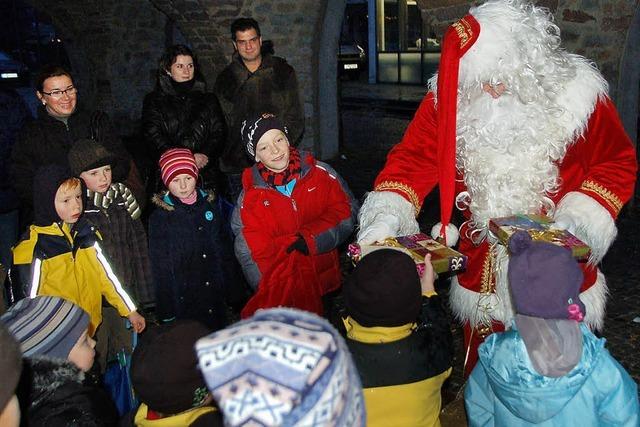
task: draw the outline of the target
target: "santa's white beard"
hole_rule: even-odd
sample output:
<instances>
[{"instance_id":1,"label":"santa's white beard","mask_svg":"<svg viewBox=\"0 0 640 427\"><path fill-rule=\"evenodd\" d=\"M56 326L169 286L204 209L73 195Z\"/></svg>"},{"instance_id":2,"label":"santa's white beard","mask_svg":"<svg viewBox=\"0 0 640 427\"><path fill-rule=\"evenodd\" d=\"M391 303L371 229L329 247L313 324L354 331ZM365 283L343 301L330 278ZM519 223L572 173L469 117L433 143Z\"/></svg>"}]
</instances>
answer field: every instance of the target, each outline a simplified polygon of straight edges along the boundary
<instances>
[{"instance_id":1,"label":"santa's white beard","mask_svg":"<svg viewBox=\"0 0 640 427\"><path fill-rule=\"evenodd\" d=\"M555 161L562 158L566 151L567 141L562 141L564 133L553 116L558 110L549 106L549 100L524 104L508 91L495 100L479 87L462 91L458 108L457 167L463 171L468 194L462 192L457 199L457 206L461 209L470 209L469 235L477 244L486 238L489 219L523 213L553 212L553 204L549 198L559 187L558 170Z\"/></svg>"}]
</instances>

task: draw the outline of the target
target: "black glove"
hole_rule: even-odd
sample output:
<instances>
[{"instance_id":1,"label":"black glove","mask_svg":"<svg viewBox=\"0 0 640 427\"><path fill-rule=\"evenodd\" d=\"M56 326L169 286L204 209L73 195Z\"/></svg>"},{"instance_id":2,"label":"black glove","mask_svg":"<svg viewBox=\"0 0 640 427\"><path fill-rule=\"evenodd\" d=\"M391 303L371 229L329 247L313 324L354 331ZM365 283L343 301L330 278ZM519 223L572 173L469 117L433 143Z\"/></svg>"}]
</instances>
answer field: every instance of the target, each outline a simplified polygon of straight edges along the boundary
<instances>
[{"instance_id":1,"label":"black glove","mask_svg":"<svg viewBox=\"0 0 640 427\"><path fill-rule=\"evenodd\" d=\"M296 241L294 242L287 248L286 253L289 254L295 250L305 255L309 255L309 249L306 242L301 234L297 234L298 237Z\"/></svg>"}]
</instances>

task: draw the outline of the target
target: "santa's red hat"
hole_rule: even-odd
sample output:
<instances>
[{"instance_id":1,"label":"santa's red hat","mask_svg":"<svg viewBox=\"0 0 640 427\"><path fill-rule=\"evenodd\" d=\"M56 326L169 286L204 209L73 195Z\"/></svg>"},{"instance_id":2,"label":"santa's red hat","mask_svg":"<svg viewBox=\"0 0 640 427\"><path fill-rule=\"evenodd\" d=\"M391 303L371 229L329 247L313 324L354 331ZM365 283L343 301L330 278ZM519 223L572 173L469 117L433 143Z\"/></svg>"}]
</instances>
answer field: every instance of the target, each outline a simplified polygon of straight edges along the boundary
<instances>
[{"instance_id":1,"label":"santa's red hat","mask_svg":"<svg viewBox=\"0 0 640 427\"><path fill-rule=\"evenodd\" d=\"M455 195L456 161L456 130L459 65L460 60L476 41L480 33L480 26L477 20L471 15L467 15L450 26L444 36L438 73L437 90L437 153L438 161L441 216L441 223L437 225L439 237L447 242L446 231L451 219Z\"/></svg>"}]
</instances>

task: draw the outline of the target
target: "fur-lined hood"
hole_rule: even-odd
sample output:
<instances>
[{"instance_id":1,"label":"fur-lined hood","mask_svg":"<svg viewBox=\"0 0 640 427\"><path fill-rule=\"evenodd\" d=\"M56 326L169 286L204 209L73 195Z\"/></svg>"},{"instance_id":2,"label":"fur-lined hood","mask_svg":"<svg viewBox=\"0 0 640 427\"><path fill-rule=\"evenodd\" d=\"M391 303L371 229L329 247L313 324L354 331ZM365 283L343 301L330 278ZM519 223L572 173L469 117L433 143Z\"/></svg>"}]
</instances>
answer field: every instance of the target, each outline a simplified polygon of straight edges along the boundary
<instances>
[{"instance_id":1,"label":"fur-lined hood","mask_svg":"<svg viewBox=\"0 0 640 427\"><path fill-rule=\"evenodd\" d=\"M152 203L162 209L170 212L175 210L175 205L174 198L170 194L168 190L163 192L154 194L154 195L151 199ZM197 189L199 195L199 199L205 197L207 202L212 203L215 199L215 195L214 191L210 190Z\"/></svg>"},{"instance_id":2,"label":"fur-lined hood","mask_svg":"<svg viewBox=\"0 0 640 427\"><path fill-rule=\"evenodd\" d=\"M65 359L52 358L43 356L35 356L37 357L27 358L26 360L32 374L31 377L32 393L31 398L32 406L36 406L48 398L62 386L71 383L82 384L85 379L85 374L77 367L72 363Z\"/></svg>"}]
</instances>

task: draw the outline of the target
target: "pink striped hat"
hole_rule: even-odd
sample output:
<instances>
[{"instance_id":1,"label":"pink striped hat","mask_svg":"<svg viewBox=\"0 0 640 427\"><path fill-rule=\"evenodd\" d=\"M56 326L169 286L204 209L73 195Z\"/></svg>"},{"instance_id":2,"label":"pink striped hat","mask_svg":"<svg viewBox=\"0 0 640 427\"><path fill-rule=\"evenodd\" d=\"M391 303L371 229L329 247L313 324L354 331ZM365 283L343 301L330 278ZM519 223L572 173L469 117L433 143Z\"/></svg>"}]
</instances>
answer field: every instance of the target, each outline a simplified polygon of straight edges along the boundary
<instances>
[{"instance_id":1,"label":"pink striped hat","mask_svg":"<svg viewBox=\"0 0 640 427\"><path fill-rule=\"evenodd\" d=\"M183 148L173 148L164 152L159 159L159 164L161 172L161 179L166 187L177 175L184 174L190 175L195 179L197 179L199 171L192 153L189 149Z\"/></svg>"}]
</instances>

